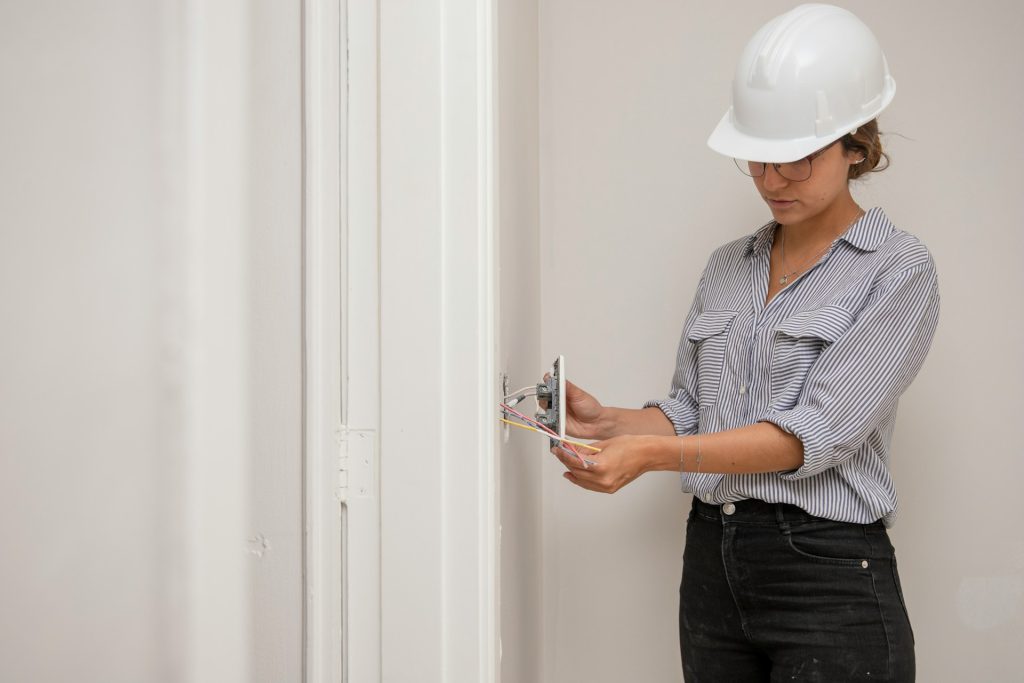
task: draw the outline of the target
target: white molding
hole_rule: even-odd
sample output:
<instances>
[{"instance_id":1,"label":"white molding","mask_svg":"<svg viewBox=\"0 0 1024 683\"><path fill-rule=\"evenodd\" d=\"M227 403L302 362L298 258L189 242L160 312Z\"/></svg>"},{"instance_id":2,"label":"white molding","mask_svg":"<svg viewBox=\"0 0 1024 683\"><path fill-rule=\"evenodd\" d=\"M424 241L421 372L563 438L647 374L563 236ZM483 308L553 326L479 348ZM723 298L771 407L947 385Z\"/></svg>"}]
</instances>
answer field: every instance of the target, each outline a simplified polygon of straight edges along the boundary
<instances>
[{"instance_id":1,"label":"white molding","mask_svg":"<svg viewBox=\"0 0 1024 683\"><path fill-rule=\"evenodd\" d=\"M380 452L380 394L379 143L378 0L349 0L344 20L347 48L341 58L347 67L346 100L342 113L345 156L342 187L346 187L343 216L343 349L342 420L350 436L349 463L349 489L345 505L344 609L345 613L345 674L350 683L379 683L381 679L381 545L379 456Z\"/></svg>"},{"instance_id":2,"label":"white molding","mask_svg":"<svg viewBox=\"0 0 1024 683\"><path fill-rule=\"evenodd\" d=\"M339 467L343 443L341 417L341 214L342 108L341 104L342 14L339 0L305 0L303 7L303 45L304 219L303 223L304 248L304 470L304 666L306 683L339 683L343 680L342 533Z\"/></svg>"},{"instance_id":3,"label":"white molding","mask_svg":"<svg viewBox=\"0 0 1024 683\"><path fill-rule=\"evenodd\" d=\"M442 107L443 173L443 305L445 310L444 389L441 399L444 428L442 451L445 491L467 493L464 497L450 493L443 496L446 539L444 548L445 626L446 633L445 680L495 682L500 671L498 637L498 552L499 518L496 409L498 370L496 362L497 268L495 237L496 216L495 73L495 11L492 0L446 0L443 11L442 44L443 103ZM459 646L474 642L476 652ZM475 590L475 596L463 595L463 590Z\"/></svg>"},{"instance_id":4,"label":"white molding","mask_svg":"<svg viewBox=\"0 0 1024 683\"><path fill-rule=\"evenodd\" d=\"M306 589L305 678L308 683L377 682L381 680L380 534L379 441L379 314L378 93L377 0L306 0L304 7L304 41L306 410Z\"/></svg>"},{"instance_id":5,"label":"white molding","mask_svg":"<svg viewBox=\"0 0 1024 683\"><path fill-rule=\"evenodd\" d=\"M495 332L497 302L495 229L496 179L494 64L495 36L493 0L436 0L381 5L381 399L382 647L384 680L491 683L498 679L498 511Z\"/></svg>"}]
</instances>

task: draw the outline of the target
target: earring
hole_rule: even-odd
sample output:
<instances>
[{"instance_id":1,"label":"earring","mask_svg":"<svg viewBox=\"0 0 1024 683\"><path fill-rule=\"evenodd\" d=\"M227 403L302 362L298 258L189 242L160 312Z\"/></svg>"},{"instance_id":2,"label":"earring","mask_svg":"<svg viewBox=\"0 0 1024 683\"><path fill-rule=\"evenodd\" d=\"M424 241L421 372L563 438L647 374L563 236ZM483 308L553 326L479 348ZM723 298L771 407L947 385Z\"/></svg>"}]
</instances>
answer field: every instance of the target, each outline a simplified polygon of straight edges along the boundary
<instances>
[{"instance_id":1,"label":"earring","mask_svg":"<svg viewBox=\"0 0 1024 683\"><path fill-rule=\"evenodd\" d=\"M866 160L864 159L866 158L862 157L860 159L854 162L853 161L853 165L857 165L862 163Z\"/></svg>"}]
</instances>

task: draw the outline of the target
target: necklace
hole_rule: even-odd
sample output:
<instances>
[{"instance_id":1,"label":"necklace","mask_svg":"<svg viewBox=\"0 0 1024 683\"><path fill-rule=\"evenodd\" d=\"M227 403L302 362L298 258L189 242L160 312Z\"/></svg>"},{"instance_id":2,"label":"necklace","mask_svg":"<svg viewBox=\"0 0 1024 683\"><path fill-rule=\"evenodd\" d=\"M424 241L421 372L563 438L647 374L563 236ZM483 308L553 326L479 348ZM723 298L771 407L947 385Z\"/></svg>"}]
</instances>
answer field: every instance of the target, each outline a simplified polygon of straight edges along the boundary
<instances>
[{"instance_id":1,"label":"necklace","mask_svg":"<svg viewBox=\"0 0 1024 683\"><path fill-rule=\"evenodd\" d=\"M791 277L807 269L809 266L817 263L825 253L831 249L837 239L849 229L863 214L863 212L859 212L840 234L810 259L806 261L799 267L783 275L779 279L779 283L782 287L786 287L789 283ZM786 263L785 252L785 233L783 230L780 240L780 253L783 269L787 271L789 267Z\"/></svg>"}]
</instances>

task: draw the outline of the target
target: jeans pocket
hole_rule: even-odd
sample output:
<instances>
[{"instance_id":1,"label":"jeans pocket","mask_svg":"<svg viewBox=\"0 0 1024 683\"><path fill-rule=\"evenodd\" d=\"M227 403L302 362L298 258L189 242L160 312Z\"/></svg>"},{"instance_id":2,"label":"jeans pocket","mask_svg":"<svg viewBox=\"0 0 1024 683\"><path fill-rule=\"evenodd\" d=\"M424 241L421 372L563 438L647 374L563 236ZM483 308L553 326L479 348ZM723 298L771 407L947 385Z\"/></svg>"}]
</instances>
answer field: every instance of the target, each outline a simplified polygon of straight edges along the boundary
<instances>
[{"instance_id":1,"label":"jeans pocket","mask_svg":"<svg viewBox=\"0 0 1024 683\"><path fill-rule=\"evenodd\" d=\"M813 562L835 566L858 567L865 569L869 566L870 547L861 525L825 520L812 522L793 524L783 529L781 534L788 549L803 558Z\"/></svg>"}]
</instances>

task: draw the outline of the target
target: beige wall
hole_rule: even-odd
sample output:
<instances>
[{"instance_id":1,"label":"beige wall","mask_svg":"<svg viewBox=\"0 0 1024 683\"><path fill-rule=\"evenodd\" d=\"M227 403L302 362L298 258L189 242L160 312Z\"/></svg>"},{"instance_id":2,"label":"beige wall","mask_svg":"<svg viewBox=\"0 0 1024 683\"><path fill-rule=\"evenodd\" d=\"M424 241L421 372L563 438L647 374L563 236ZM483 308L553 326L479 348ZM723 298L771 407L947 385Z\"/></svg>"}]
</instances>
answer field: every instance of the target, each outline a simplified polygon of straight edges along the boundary
<instances>
[{"instance_id":1,"label":"beige wall","mask_svg":"<svg viewBox=\"0 0 1024 683\"><path fill-rule=\"evenodd\" d=\"M164 460L173 450L161 413L169 406L154 388L162 383L160 229L153 219L161 196L158 125L160 78L158 11L153 5L123 1L99 7L62 6L56 23L46 5L4 3L0 9L0 90L2 94L0 176L0 497L4 502L0 522L0 679L26 681L69 680L123 682L160 679L170 651L161 642L172 634L168 584L170 501L160 483L177 469Z\"/></svg>"},{"instance_id":2,"label":"beige wall","mask_svg":"<svg viewBox=\"0 0 1024 683\"><path fill-rule=\"evenodd\" d=\"M1024 142L1015 132L1022 109L1020 40L1024 9L1009 1L954 5L871 2L843 2L876 30L898 84L897 98L881 120L894 166L854 191L864 206L882 205L898 226L921 237L936 257L943 300L942 318L929 360L901 403L894 447L894 468L904 510L893 535L917 640L920 681L1013 680L1019 671L1017 650L1024 639L1024 504L1019 492L1024 466L1020 455L1021 305L1024 277L1017 261L1024 243L1024 209L1017 197ZM667 391L680 327L704 261L715 246L751 231L770 217L749 183L704 143L729 103L729 86L738 52L759 26L794 3L687 3L545 0L540 11L541 246L544 305L541 355L566 354L572 378L608 404L633 406ZM685 510L689 502L671 475L650 475L610 498L575 489L558 477L558 463L547 460L544 469L545 682L680 680L676 618Z\"/></svg>"},{"instance_id":3,"label":"beige wall","mask_svg":"<svg viewBox=\"0 0 1024 683\"><path fill-rule=\"evenodd\" d=\"M252 303L246 330L233 329L216 343L228 351L236 333L245 335L244 363L250 391L251 482L244 484L252 505L245 528L219 547L251 568L252 677L252 681L299 681L302 673L301 316L301 176L300 3L257 2L236 16L250 18L248 63L224 73L216 68L231 61L203 48L225 45L220 19L168 2L75 3L62 1L0 5L0 138L0 495L5 503L0 522L0 680L125 682L187 680L198 670L187 662L190 579L197 539L191 519L202 509L192 490L188 421L224 407L189 405L190 305L213 311L238 272L246 272L245 295ZM207 290L191 291L188 278L207 273L196 244L219 239L220 225L192 242L182 191L222 192L217 166L203 166L204 178L181 174L187 130L179 116L190 102L212 107L178 70L194 57L207 83L228 72L233 82L219 91L226 111L236 105L248 112L247 166L248 252L209 265L211 271L223 270L223 280L200 283ZM229 490L209 490L216 514L231 515ZM203 43L182 20L202 15L209 43ZM231 100L251 72L248 103ZM237 305L222 322L209 322L210 329L234 324ZM201 124L235 123L217 111L214 122L193 118ZM213 449L202 456L227 461L229 453ZM217 379L210 372L198 384L216 388ZM198 528L216 529L220 519L204 519ZM229 662L231 652L218 651L215 658ZM214 150L229 134L204 146ZM248 586L236 572L231 582Z\"/></svg>"}]
</instances>

